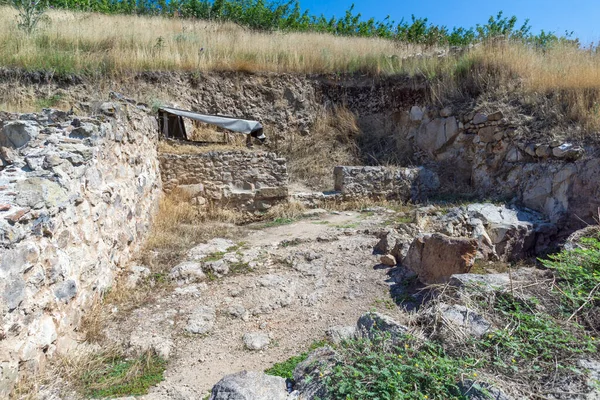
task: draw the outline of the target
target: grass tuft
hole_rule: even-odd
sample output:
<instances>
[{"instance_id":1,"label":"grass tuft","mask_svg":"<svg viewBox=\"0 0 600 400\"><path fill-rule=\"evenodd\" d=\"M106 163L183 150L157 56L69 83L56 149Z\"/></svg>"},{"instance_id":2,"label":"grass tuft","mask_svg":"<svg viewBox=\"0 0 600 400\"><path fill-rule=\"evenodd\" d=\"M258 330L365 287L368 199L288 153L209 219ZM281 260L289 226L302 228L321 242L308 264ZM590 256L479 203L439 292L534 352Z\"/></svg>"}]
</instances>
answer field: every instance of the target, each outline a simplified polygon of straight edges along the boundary
<instances>
[{"instance_id":1,"label":"grass tuft","mask_svg":"<svg viewBox=\"0 0 600 400\"><path fill-rule=\"evenodd\" d=\"M109 349L96 353L83 353L73 357L63 357L58 362L59 370L80 394L88 398L98 398L117 397L147 394L150 387L162 381L167 362L150 351L133 358L127 358L119 349Z\"/></svg>"}]
</instances>

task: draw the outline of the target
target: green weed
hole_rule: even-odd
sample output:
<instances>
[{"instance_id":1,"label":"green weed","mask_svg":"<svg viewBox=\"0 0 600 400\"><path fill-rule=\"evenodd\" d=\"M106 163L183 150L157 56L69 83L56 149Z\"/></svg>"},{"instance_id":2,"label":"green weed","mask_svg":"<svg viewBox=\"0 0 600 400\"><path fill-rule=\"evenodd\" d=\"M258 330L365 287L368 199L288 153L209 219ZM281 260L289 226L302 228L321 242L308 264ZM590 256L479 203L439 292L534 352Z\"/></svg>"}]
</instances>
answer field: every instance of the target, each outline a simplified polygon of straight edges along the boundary
<instances>
[{"instance_id":1,"label":"green weed","mask_svg":"<svg viewBox=\"0 0 600 400\"><path fill-rule=\"evenodd\" d=\"M229 264L229 274L232 275L238 275L253 272L253 270L249 265L247 262L243 262L239 261L241 262L234 262Z\"/></svg>"},{"instance_id":2,"label":"green weed","mask_svg":"<svg viewBox=\"0 0 600 400\"><path fill-rule=\"evenodd\" d=\"M269 375L278 376L287 379L293 379L293 372L297 365L307 359L310 352L316 349L324 346L328 344L326 341L316 341L310 345L308 351L304 352L299 355L291 357L283 362L274 364L271 368L265 370L265 373Z\"/></svg>"},{"instance_id":3,"label":"green weed","mask_svg":"<svg viewBox=\"0 0 600 400\"><path fill-rule=\"evenodd\" d=\"M557 278L557 282L558 288L563 298L563 311L569 313L586 311L597 305L600 298L600 293L598 289L600 288L600 240L593 238L583 238L581 241L582 247L552 255L547 259L539 259L544 266L554 271Z\"/></svg>"},{"instance_id":4,"label":"green weed","mask_svg":"<svg viewBox=\"0 0 600 400\"><path fill-rule=\"evenodd\" d=\"M126 359L120 356L106 359L101 366L89 371L85 371L79 378L83 394L87 397L96 398L117 397L147 394L150 387L162 381L164 371L166 367L166 361L154 354L148 353L133 359Z\"/></svg>"},{"instance_id":5,"label":"green weed","mask_svg":"<svg viewBox=\"0 0 600 400\"><path fill-rule=\"evenodd\" d=\"M358 339L344 342L337 350L341 360L329 371L323 371L325 383L332 398L348 399L467 399L460 394L457 384L463 376L477 376L472 367L476 361L469 359L456 359L448 357L441 346L431 342L421 342L407 334L399 345L392 345L387 336L383 336L372 339Z\"/></svg>"},{"instance_id":6,"label":"green weed","mask_svg":"<svg viewBox=\"0 0 600 400\"><path fill-rule=\"evenodd\" d=\"M226 253L227 252L214 252L207 255L207 256L202 259L202 261L208 262L217 261L221 260Z\"/></svg>"},{"instance_id":7,"label":"green weed","mask_svg":"<svg viewBox=\"0 0 600 400\"><path fill-rule=\"evenodd\" d=\"M596 347L592 338L575 332L580 326L560 323L547 314L536 311L534 307L538 301L528 302L517 299L507 292L497 296L493 309L502 317L504 328L493 331L483 337L478 343L478 347L488 354L491 365L505 374L511 374L518 373L522 376L529 373L533 377L543 373L549 374L553 373L558 369L564 369L573 364L576 358L581 358L582 353L596 353Z\"/></svg>"},{"instance_id":8,"label":"green weed","mask_svg":"<svg viewBox=\"0 0 600 400\"><path fill-rule=\"evenodd\" d=\"M297 220L293 218L277 218L271 221L268 221L260 225L259 229L269 228L274 227L285 225L288 225L293 223Z\"/></svg>"},{"instance_id":9,"label":"green weed","mask_svg":"<svg viewBox=\"0 0 600 400\"><path fill-rule=\"evenodd\" d=\"M51 96L38 98L36 100L36 106L41 109L46 108L51 108L57 105L62 99L62 95L58 94L56 94Z\"/></svg>"}]
</instances>

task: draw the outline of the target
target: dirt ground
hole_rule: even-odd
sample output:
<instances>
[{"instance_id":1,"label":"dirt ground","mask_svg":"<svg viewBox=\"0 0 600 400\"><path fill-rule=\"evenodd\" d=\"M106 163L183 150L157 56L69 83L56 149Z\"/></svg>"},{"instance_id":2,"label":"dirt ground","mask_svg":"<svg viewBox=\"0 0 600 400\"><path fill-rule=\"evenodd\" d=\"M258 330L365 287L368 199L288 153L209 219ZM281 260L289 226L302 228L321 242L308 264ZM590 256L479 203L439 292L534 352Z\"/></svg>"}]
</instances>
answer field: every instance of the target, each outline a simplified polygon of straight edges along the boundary
<instances>
[{"instance_id":1,"label":"dirt ground","mask_svg":"<svg viewBox=\"0 0 600 400\"><path fill-rule=\"evenodd\" d=\"M388 270L378 264L379 256L373 254L373 247L378 241L374 233L383 227L388 211L381 209L374 212L325 212L285 225L266 227L259 225L250 228L235 243L235 254L222 255L225 260L236 257L248 262L253 270L237 274L230 274L200 283L181 283L170 292L132 312L124 322L107 326L106 331L111 339L127 343L131 346L154 347L158 352L168 353L169 360L164 381L142 399L199 399L207 395L214 384L225 375L244 370L262 371L276 363L307 350L311 343L324 339L329 327L354 325L362 313L375 309L402 320L401 312L391 303L390 288L392 284L387 274ZM214 309L214 321L209 322L210 330L201 334L190 333L187 329L190 317L199 309ZM270 344L262 350L248 350L243 341L243 334L259 332L269 334Z\"/></svg>"}]
</instances>

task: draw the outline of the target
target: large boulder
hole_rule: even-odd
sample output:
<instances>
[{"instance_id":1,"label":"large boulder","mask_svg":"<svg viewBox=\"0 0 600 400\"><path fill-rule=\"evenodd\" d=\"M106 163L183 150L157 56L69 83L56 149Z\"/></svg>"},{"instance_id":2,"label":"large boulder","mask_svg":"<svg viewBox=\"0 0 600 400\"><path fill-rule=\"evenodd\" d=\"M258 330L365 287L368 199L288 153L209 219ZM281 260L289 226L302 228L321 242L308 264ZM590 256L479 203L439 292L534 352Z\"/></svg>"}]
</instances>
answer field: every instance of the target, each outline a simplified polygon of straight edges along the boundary
<instances>
[{"instance_id":1,"label":"large boulder","mask_svg":"<svg viewBox=\"0 0 600 400\"><path fill-rule=\"evenodd\" d=\"M462 237L456 238L437 233L430 235L426 235L416 238L411 245L403 263L407 267L416 273L419 279L422 283L429 284L442 283L447 282L452 275L466 273L470 270L474 263L478 248L476 240Z\"/></svg>"},{"instance_id":2,"label":"large boulder","mask_svg":"<svg viewBox=\"0 0 600 400\"><path fill-rule=\"evenodd\" d=\"M490 240L496 255L501 261L512 261L520 259L526 256L534 247L536 243L536 234L548 225L543 216L530 210L509 208L488 203L481 204L472 204L467 206L467 213L471 220L476 219L481 221Z\"/></svg>"},{"instance_id":3,"label":"large boulder","mask_svg":"<svg viewBox=\"0 0 600 400\"><path fill-rule=\"evenodd\" d=\"M284 400L288 399L288 393L285 379L279 377L267 375L263 373L247 371L243 371L235 374L228 375L223 378L212 388L210 400Z\"/></svg>"}]
</instances>

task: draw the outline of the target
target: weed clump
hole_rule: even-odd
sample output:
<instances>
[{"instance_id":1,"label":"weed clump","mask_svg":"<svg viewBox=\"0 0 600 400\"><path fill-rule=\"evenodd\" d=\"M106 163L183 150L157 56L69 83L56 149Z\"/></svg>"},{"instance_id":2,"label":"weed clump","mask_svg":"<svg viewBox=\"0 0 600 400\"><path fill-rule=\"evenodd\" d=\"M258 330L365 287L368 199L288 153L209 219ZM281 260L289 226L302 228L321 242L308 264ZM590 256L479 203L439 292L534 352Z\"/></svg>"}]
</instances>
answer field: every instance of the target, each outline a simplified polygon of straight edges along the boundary
<instances>
[{"instance_id":1,"label":"weed clump","mask_svg":"<svg viewBox=\"0 0 600 400\"><path fill-rule=\"evenodd\" d=\"M166 368L166 361L152 352L147 352L133 358L126 358L122 351L115 349L109 349L98 353L90 354L86 353L72 358L64 358L59 361L59 366L62 373L71 383L78 392L87 398L106 398L148 394L149 388L163 380L163 374Z\"/></svg>"},{"instance_id":2,"label":"weed clump","mask_svg":"<svg viewBox=\"0 0 600 400\"><path fill-rule=\"evenodd\" d=\"M433 342L422 341L408 335L404 336L401 340L392 342L388 336L383 334L372 339L362 338L344 342L336 349L341 361L324 373L324 381L333 398L388 399L467 399L461 393L458 385L462 376L478 377L474 370L475 360L468 358L459 359L448 356L440 345Z\"/></svg>"}]
</instances>

